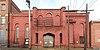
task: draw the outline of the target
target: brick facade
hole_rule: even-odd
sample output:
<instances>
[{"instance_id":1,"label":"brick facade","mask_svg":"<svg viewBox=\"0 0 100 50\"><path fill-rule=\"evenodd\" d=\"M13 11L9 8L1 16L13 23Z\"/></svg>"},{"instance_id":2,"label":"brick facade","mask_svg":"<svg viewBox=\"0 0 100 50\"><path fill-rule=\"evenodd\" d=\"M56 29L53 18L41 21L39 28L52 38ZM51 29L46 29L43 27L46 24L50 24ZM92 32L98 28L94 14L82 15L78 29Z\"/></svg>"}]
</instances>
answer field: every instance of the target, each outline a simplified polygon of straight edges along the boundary
<instances>
[{"instance_id":1,"label":"brick facade","mask_svg":"<svg viewBox=\"0 0 100 50\"><path fill-rule=\"evenodd\" d=\"M100 35L99 37L100 33L99 35L100 31L100 21L91 21L90 23L90 27L91 39L91 47L96 48L96 47L100 47L100 44L99 46L100 42Z\"/></svg>"},{"instance_id":2,"label":"brick facade","mask_svg":"<svg viewBox=\"0 0 100 50\"><path fill-rule=\"evenodd\" d=\"M31 33L28 34L29 40L29 44L32 44L32 46L53 47L60 47L60 46L64 47L68 46L68 29L67 31L68 27L67 20L68 18L67 17L68 13L66 12L62 12L66 10L66 9L67 8L63 7L60 9L39 9L35 7L34 6L32 11L31 9L31 31L32 35L29 34ZM25 44L26 28L26 26L27 28L29 24L28 23L28 11L26 10L27 11L22 11L22 13L20 14L15 14L11 15L10 20L10 46L24 46ZM86 14L84 13L73 12L71 13L70 14L70 46L75 47L84 47L83 40L84 42L83 36L84 38L85 25L85 21L86 23L85 18ZM20 28L19 29L19 33L18 34L19 38L18 39L18 43L13 43L15 42L16 34L16 27ZM89 34L89 28L88 26L87 40L87 44L89 48L90 47L89 43L90 44L89 40L90 42L89 37L90 39ZM32 36L31 40L32 40L30 43L30 36Z\"/></svg>"},{"instance_id":3,"label":"brick facade","mask_svg":"<svg viewBox=\"0 0 100 50\"><path fill-rule=\"evenodd\" d=\"M20 10L15 4L12 0L0 0L0 46L8 46L9 42L7 41L9 41L8 36L9 38L9 32L8 34L9 30L9 20L10 14L14 14L17 13L17 14L21 12ZM2 21L6 23L2 24ZM3 7L1 6L4 5ZM1 19L4 18L6 19ZM3 9L5 10L2 10Z\"/></svg>"}]
</instances>

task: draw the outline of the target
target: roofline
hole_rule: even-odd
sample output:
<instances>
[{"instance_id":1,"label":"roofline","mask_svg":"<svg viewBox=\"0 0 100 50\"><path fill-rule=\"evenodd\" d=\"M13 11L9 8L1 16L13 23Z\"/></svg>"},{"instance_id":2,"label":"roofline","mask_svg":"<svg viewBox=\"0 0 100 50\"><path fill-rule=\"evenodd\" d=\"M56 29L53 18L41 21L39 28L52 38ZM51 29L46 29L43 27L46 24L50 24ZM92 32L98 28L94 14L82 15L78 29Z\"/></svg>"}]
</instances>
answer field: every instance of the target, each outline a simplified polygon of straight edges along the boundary
<instances>
[{"instance_id":1,"label":"roofline","mask_svg":"<svg viewBox=\"0 0 100 50\"><path fill-rule=\"evenodd\" d=\"M97 21L92 21L92 20L89 22L94 23L100 23L100 21L95 20Z\"/></svg>"},{"instance_id":2,"label":"roofline","mask_svg":"<svg viewBox=\"0 0 100 50\"><path fill-rule=\"evenodd\" d=\"M64 8L65 9L67 8L64 6L58 9L59 8L50 8L48 9L44 8L40 8L38 9L37 7L33 7L32 9L43 10L60 10Z\"/></svg>"},{"instance_id":3,"label":"roofline","mask_svg":"<svg viewBox=\"0 0 100 50\"><path fill-rule=\"evenodd\" d=\"M16 9L17 10L21 13L21 12L17 5L11 0L11 3Z\"/></svg>"}]
</instances>

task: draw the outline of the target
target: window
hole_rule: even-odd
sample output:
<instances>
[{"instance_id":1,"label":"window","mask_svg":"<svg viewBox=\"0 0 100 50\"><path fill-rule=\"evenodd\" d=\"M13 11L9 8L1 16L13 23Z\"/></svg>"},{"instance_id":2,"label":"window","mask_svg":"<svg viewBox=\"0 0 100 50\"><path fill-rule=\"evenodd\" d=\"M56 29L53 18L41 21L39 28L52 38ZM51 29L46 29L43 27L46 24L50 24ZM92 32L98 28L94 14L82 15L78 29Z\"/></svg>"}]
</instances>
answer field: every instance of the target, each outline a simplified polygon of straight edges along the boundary
<instances>
[{"instance_id":1,"label":"window","mask_svg":"<svg viewBox=\"0 0 100 50\"><path fill-rule=\"evenodd\" d=\"M54 17L54 23L53 21L54 25L55 26L60 26L60 16L56 15L58 16Z\"/></svg>"},{"instance_id":2,"label":"window","mask_svg":"<svg viewBox=\"0 0 100 50\"><path fill-rule=\"evenodd\" d=\"M17 26L16 31L15 42L16 43L18 43L19 33L19 28Z\"/></svg>"},{"instance_id":3,"label":"window","mask_svg":"<svg viewBox=\"0 0 100 50\"><path fill-rule=\"evenodd\" d=\"M40 15L37 20L37 26L44 26L44 23L43 16Z\"/></svg>"},{"instance_id":4,"label":"window","mask_svg":"<svg viewBox=\"0 0 100 50\"><path fill-rule=\"evenodd\" d=\"M51 13L47 13L44 19L45 21L44 22L45 26L53 26L53 17Z\"/></svg>"},{"instance_id":5,"label":"window","mask_svg":"<svg viewBox=\"0 0 100 50\"><path fill-rule=\"evenodd\" d=\"M36 33L36 44L38 44L38 33Z\"/></svg>"},{"instance_id":6,"label":"window","mask_svg":"<svg viewBox=\"0 0 100 50\"><path fill-rule=\"evenodd\" d=\"M62 33L60 33L60 44L62 44Z\"/></svg>"},{"instance_id":7,"label":"window","mask_svg":"<svg viewBox=\"0 0 100 50\"><path fill-rule=\"evenodd\" d=\"M80 36L80 44L84 44L84 36Z\"/></svg>"},{"instance_id":8,"label":"window","mask_svg":"<svg viewBox=\"0 0 100 50\"><path fill-rule=\"evenodd\" d=\"M1 29L3 30L0 30L0 43L3 44L5 43L5 29Z\"/></svg>"},{"instance_id":9,"label":"window","mask_svg":"<svg viewBox=\"0 0 100 50\"><path fill-rule=\"evenodd\" d=\"M26 27L26 34L25 38L28 38L29 29L30 28Z\"/></svg>"},{"instance_id":10,"label":"window","mask_svg":"<svg viewBox=\"0 0 100 50\"><path fill-rule=\"evenodd\" d=\"M53 26L53 17L45 17L45 26Z\"/></svg>"},{"instance_id":11,"label":"window","mask_svg":"<svg viewBox=\"0 0 100 50\"><path fill-rule=\"evenodd\" d=\"M6 10L6 8L5 4L1 4L1 10L4 11Z\"/></svg>"},{"instance_id":12,"label":"window","mask_svg":"<svg viewBox=\"0 0 100 50\"><path fill-rule=\"evenodd\" d=\"M1 18L1 24L5 24L6 23L6 19L3 15Z\"/></svg>"}]
</instances>

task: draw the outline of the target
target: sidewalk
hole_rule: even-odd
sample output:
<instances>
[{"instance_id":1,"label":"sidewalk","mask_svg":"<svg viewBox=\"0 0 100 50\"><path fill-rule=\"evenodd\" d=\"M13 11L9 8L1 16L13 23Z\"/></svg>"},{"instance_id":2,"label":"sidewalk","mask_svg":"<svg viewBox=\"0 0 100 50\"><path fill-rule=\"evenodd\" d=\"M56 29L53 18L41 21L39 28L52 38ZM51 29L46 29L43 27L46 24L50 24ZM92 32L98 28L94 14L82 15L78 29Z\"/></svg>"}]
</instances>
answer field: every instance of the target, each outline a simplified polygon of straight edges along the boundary
<instances>
[{"instance_id":1,"label":"sidewalk","mask_svg":"<svg viewBox=\"0 0 100 50\"><path fill-rule=\"evenodd\" d=\"M67 48L31 48L33 49L25 48L0 48L0 50L67 50ZM70 48L70 50L84 50L84 48ZM97 49L87 48L87 50L100 50L100 49Z\"/></svg>"}]
</instances>

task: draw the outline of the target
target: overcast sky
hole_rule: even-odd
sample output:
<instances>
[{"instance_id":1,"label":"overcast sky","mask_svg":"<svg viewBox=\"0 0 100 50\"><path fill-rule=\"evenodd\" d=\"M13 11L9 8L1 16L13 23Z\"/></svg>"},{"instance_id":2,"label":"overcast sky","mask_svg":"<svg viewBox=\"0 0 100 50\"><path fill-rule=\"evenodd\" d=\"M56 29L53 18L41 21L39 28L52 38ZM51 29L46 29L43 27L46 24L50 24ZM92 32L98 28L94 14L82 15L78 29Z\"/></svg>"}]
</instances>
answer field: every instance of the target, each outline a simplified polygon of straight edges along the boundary
<instances>
[{"instance_id":1,"label":"overcast sky","mask_svg":"<svg viewBox=\"0 0 100 50\"><path fill-rule=\"evenodd\" d=\"M65 5L66 9L69 4L70 9L75 10L76 8L76 10L80 9L81 10L85 10L86 8L85 9L86 3L88 3L88 7L90 8L87 8L91 10L94 9L94 11L92 12L90 12L90 16L89 19L92 20L96 20L100 19L99 15L100 16L99 14L100 8L99 4L100 6L100 0L31 0L31 8L34 7L36 7L40 9L40 8L45 9L57 9L55 8L60 9L63 5L64 7ZM27 5L26 0L13 0L18 7L22 10L28 10L28 9Z\"/></svg>"}]
</instances>

